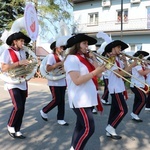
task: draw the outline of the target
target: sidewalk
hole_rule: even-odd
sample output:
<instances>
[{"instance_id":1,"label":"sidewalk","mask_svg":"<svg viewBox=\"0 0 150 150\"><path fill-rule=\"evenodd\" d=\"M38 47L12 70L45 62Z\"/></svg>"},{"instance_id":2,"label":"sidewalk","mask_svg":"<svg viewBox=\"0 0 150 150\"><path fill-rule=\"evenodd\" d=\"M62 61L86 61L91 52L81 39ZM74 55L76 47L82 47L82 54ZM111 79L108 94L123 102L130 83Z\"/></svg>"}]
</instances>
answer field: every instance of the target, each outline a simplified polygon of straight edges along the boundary
<instances>
[{"instance_id":1,"label":"sidewalk","mask_svg":"<svg viewBox=\"0 0 150 150\"><path fill-rule=\"evenodd\" d=\"M29 83L36 83L43 84L47 84L47 79L43 78L33 78L29 80Z\"/></svg>"},{"instance_id":2,"label":"sidewalk","mask_svg":"<svg viewBox=\"0 0 150 150\"><path fill-rule=\"evenodd\" d=\"M8 135L7 130L7 124L12 106L8 92L4 90L3 86L0 87L0 96L1 94L0 107L1 112L0 115L0 127L1 131L0 136L0 150L45 150L69 150L71 142L73 132L76 122L76 117L72 109L70 109L68 101L67 94L66 95L65 115L65 119L69 124L69 126L61 126L57 124L57 116L56 118L57 111L57 107L47 114L49 119L47 122L42 119L40 115L40 111L52 98L48 86L44 86L48 79L38 78L34 78L29 81L30 82L29 87L29 96L26 103L26 109L21 130L26 137L27 138L23 140L19 139L13 139ZM122 140L113 140L107 137L106 134L105 128L107 124L110 108L111 107L107 105L103 105L104 109L103 113L94 114L93 116L95 121L95 131L94 133L88 142L84 150L150 150L150 136L149 132L150 118L150 112L146 111L143 109L140 114L140 118L144 121L140 123L134 122L131 118L130 114L132 110L133 102L134 98L133 94L129 94L129 100L126 101L128 106L128 113L117 128L117 133L122 136ZM4 81L0 81L0 85L2 85Z\"/></svg>"}]
</instances>

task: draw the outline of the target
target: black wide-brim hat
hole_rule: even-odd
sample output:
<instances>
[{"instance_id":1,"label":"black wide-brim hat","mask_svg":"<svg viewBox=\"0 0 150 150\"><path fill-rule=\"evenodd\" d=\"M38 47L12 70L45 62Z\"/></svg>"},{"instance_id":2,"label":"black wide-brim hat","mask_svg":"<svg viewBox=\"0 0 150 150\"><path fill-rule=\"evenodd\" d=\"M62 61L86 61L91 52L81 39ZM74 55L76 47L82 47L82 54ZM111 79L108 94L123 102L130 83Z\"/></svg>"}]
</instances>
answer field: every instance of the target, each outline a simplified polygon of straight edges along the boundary
<instances>
[{"instance_id":1,"label":"black wide-brim hat","mask_svg":"<svg viewBox=\"0 0 150 150\"><path fill-rule=\"evenodd\" d=\"M80 34L77 34L73 36L67 40L67 48L72 47L74 45L83 41L88 41L88 45L93 45L97 43L97 40L94 38L86 35L82 33L78 33Z\"/></svg>"},{"instance_id":2,"label":"black wide-brim hat","mask_svg":"<svg viewBox=\"0 0 150 150\"><path fill-rule=\"evenodd\" d=\"M149 53L145 51L140 50L133 54L133 57L137 57L141 55L143 55L145 57L149 55Z\"/></svg>"},{"instance_id":3,"label":"black wide-brim hat","mask_svg":"<svg viewBox=\"0 0 150 150\"><path fill-rule=\"evenodd\" d=\"M117 40L113 41L106 45L105 50L104 49L105 53L108 53L112 52L112 48L113 48L117 46L121 46L121 51L126 50L124 49L128 48L128 45L122 41L120 40Z\"/></svg>"},{"instance_id":4,"label":"black wide-brim hat","mask_svg":"<svg viewBox=\"0 0 150 150\"><path fill-rule=\"evenodd\" d=\"M26 43L28 43L32 40L30 38L21 32L16 32L12 34L7 38L6 42L8 46L9 44L9 46L12 45L13 41L13 40L24 39L25 44Z\"/></svg>"},{"instance_id":5,"label":"black wide-brim hat","mask_svg":"<svg viewBox=\"0 0 150 150\"><path fill-rule=\"evenodd\" d=\"M54 50L56 47L56 41L55 41L50 45L50 49Z\"/></svg>"},{"instance_id":6,"label":"black wide-brim hat","mask_svg":"<svg viewBox=\"0 0 150 150\"><path fill-rule=\"evenodd\" d=\"M53 50L56 48L56 41L54 42L50 45L50 49ZM67 47L64 45L62 45L64 51L65 50L66 50Z\"/></svg>"},{"instance_id":7,"label":"black wide-brim hat","mask_svg":"<svg viewBox=\"0 0 150 150\"><path fill-rule=\"evenodd\" d=\"M146 59L150 61L150 56Z\"/></svg>"},{"instance_id":8,"label":"black wide-brim hat","mask_svg":"<svg viewBox=\"0 0 150 150\"><path fill-rule=\"evenodd\" d=\"M105 56L106 55L105 51L100 55Z\"/></svg>"}]
</instances>

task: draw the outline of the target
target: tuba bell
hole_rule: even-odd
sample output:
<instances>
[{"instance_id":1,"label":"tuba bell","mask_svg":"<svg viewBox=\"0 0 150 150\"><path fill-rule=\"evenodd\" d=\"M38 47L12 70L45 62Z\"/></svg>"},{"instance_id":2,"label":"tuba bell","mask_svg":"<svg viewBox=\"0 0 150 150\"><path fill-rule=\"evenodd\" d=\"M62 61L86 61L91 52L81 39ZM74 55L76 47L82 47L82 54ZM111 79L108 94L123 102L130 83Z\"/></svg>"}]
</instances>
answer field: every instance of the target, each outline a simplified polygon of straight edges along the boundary
<instances>
[{"instance_id":1,"label":"tuba bell","mask_svg":"<svg viewBox=\"0 0 150 150\"><path fill-rule=\"evenodd\" d=\"M59 80L65 78L65 76L66 76L62 66L55 69L49 72L46 71L47 61L49 55L47 55L42 61L40 67L40 71L42 76L47 79L50 80L54 80L52 81ZM58 46L58 47L63 45L64 46L66 45L67 41L70 37L71 36L63 36L59 37L56 41L56 46ZM64 58L66 54L65 50L64 52L63 50L62 57Z\"/></svg>"},{"instance_id":2,"label":"tuba bell","mask_svg":"<svg viewBox=\"0 0 150 150\"><path fill-rule=\"evenodd\" d=\"M40 71L42 76L47 79L50 80L54 80L52 81L59 80L65 78L65 73L62 68L57 68L50 72L48 72L46 71L46 67L48 56L48 54L42 61L40 67Z\"/></svg>"}]
</instances>

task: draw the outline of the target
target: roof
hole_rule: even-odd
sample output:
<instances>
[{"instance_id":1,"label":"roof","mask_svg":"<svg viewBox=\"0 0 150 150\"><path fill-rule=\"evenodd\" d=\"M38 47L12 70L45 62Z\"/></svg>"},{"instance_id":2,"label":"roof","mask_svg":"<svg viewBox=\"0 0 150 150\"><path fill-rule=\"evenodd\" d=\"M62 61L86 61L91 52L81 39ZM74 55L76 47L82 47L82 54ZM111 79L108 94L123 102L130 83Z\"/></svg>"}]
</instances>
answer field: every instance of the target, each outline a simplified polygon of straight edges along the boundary
<instances>
[{"instance_id":1,"label":"roof","mask_svg":"<svg viewBox=\"0 0 150 150\"><path fill-rule=\"evenodd\" d=\"M44 47L38 46L36 49L36 55L40 57L40 56L44 56L44 57L50 53L43 48Z\"/></svg>"},{"instance_id":2,"label":"roof","mask_svg":"<svg viewBox=\"0 0 150 150\"><path fill-rule=\"evenodd\" d=\"M73 0L74 5L75 4L84 2L89 1L95 1L93 0Z\"/></svg>"}]
</instances>

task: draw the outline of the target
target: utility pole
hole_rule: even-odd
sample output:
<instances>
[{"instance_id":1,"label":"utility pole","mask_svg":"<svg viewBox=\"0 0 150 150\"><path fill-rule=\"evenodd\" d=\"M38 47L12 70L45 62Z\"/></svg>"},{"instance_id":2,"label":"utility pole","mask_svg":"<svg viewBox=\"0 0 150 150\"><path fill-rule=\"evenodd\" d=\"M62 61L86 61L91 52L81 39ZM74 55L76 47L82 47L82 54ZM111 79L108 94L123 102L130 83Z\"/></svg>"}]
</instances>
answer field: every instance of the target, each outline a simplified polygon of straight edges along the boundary
<instances>
[{"instance_id":1,"label":"utility pole","mask_svg":"<svg viewBox=\"0 0 150 150\"><path fill-rule=\"evenodd\" d=\"M121 0L121 39L123 35L123 0Z\"/></svg>"}]
</instances>

